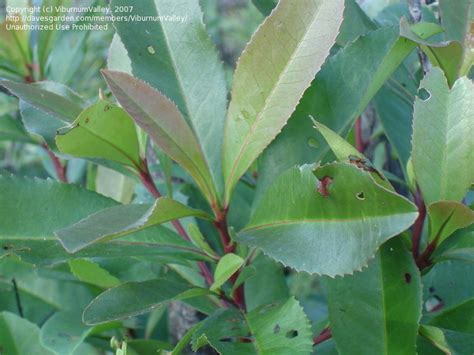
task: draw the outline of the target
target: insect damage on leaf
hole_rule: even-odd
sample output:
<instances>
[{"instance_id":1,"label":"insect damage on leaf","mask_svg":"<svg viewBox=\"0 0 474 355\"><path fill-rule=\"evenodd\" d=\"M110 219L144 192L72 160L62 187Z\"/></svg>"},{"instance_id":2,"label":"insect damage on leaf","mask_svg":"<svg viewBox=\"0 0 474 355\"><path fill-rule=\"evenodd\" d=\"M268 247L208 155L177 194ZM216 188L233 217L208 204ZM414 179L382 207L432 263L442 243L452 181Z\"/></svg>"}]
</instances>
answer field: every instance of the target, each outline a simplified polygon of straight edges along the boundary
<instances>
[{"instance_id":1,"label":"insect damage on leaf","mask_svg":"<svg viewBox=\"0 0 474 355\"><path fill-rule=\"evenodd\" d=\"M326 176L319 180L318 179L317 186L317 190L322 196L327 197L330 195L329 191L329 187L331 184L333 180L331 177L327 176Z\"/></svg>"},{"instance_id":2,"label":"insect damage on leaf","mask_svg":"<svg viewBox=\"0 0 474 355\"><path fill-rule=\"evenodd\" d=\"M385 177L370 163L367 159L358 157L353 155L349 155L348 158L350 163L358 167L358 168L368 172L377 174L380 178L380 179L385 180Z\"/></svg>"}]
</instances>

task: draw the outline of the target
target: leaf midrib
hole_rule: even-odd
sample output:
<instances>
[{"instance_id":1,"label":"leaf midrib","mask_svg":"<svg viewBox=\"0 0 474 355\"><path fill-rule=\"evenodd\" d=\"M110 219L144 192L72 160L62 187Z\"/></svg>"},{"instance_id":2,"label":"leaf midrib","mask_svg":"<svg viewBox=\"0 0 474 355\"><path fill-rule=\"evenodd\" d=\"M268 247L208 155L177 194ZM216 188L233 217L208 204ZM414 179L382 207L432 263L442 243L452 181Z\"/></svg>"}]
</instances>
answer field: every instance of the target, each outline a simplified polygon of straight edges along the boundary
<instances>
[{"instance_id":1,"label":"leaf midrib","mask_svg":"<svg viewBox=\"0 0 474 355\"><path fill-rule=\"evenodd\" d=\"M254 230L264 229L269 228L286 225L291 225L305 223L311 224L312 223L332 223L355 222L361 222L364 220L361 218L339 218L331 219L319 218L314 219L299 219L280 221L263 224L245 228L240 232L246 232ZM380 218L393 217L399 217L411 214L415 214L418 213L413 211L404 213L392 214L373 216L366 217L365 220L376 219Z\"/></svg>"}]
</instances>

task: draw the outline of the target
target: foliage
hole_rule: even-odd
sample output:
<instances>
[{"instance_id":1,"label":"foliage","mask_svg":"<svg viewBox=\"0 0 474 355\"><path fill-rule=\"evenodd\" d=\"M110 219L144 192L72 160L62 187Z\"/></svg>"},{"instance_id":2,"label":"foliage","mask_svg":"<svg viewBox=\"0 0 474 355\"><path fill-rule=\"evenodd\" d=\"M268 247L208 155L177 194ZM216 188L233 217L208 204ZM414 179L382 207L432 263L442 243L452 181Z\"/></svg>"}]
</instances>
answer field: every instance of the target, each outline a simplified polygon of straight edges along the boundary
<instances>
[{"instance_id":1,"label":"foliage","mask_svg":"<svg viewBox=\"0 0 474 355\"><path fill-rule=\"evenodd\" d=\"M252 0L240 1L156 0L90 0L90 4L110 8L111 14L162 16L162 20L131 22L116 20L107 31L13 30L8 27L11 17L0 25L0 354L172 354L191 353L250 354L472 354L474 350L474 210L474 105L472 27L474 8L473 0L443 0L415 9L412 1L365 1L361 8L356 0ZM74 6L69 0L42 0L41 5ZM186 17L185 22L166 19L169 14ZM413 11L422 13L422 20L413 17Z\"/></svg>"}]
</instances>

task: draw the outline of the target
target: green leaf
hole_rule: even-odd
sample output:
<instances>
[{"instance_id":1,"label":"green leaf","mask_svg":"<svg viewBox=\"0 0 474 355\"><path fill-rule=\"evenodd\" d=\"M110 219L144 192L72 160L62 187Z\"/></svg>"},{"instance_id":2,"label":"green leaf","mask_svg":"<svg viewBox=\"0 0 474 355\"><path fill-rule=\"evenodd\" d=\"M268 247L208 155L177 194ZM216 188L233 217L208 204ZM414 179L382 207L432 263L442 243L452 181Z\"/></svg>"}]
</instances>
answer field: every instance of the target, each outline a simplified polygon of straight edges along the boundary
<instances>
[{"instance_id":1,"label":"green leaf","mask_svg":"<svg viewBox=\"0 0 474 355\"><path fill-rule=\"evenodd\" d=\"M37 264L48 264L71 259L71 255L65 252L54 235L54 231L65 228L98 211L118 205L115 201L80 187L46 180L10 177L0 177L0 215L4 217L0 226L0 257L12 254L19 254L24 260ZM77 253L73 258L98 256L107 257L120 257L136 255L188 255L193 259L197 256L202 259L203 253L194 248L192 244L182 239L175 233L164 227L154 227L119 240L100 245L84 252Z\"/></svg>"},{"instance_id":2,"label":"green leaf","mask_svg":"<svg viewBox=\"0 0 474 355\"><path fill-rule=\"evenodd\" d=\"M220 259L216 267L214 274L214 281L210 288L211 291L215 291L218 289L244 264L245 260L239 256L235 254L231 253L227 253Z\"/></svg>"},{"instance_id":3,"label":"green leaf","mask_svg":"<svg viewBox=\"0 0 474 355\"><path fill-rule=\"evenodd\" d=\"M437 246L445 240L453 233L457 230L468 226L474 223L474 212L466 206L458 202L450 201L441 201L430 204L427 208L430 220L430 234L429 241L437 240Z\"/></svg>"},{"instance_id":4,"label":"green leaf","mask_svg":"<svg viewBox=\"0 0 474 355\"><path fill-rule=\"evenodd\" d=\"M163 278L161 279L155 279L142 282L128 282L108 290L96 297L87 307L84 311L83 320L86 324L91 325L102 323L110 321L128 318L149 312L159 306L168 301L200 296L202 292L187 295L186 291L194 290L191 285L176 281Z\"/></svg>"},{"instance_id":5,"label":"green leaf","mask_svg":"<svg viewBox=\"0 0 474 355\"><path fill-rule=\"evenodd\" d=\"M441 313L437 315L432 319L429 322L430 325L436 326L441 328L469 334L474 335L474 298L468 300L463 303L450 308L445 310Z\"/></svg>"},{"instance_id":6,"label":"green leaf","mask_svg":"<svg viewBox=\"0 0 474 355\"><path fill-rule=\"evenodd\" d=\"M339 33L336 40L336 43L341 46L344 46L353 41L357 39L358 36L364 35L370 31L378 28L360 7L356 0L345 0L345 6L343 20Z\"/></svg>"},{"instance_id":7,"label":"green leaf","mask_svg":"<svg viewBox=\"0 0 474 355\"><path fill-rule=\"evenodd\" d=\"M453 84L458 77L462 64L462 54L463 50L459 42L444 42L440 44L434 44L424 40L410 29L408 22L403 17L400 24L401 34L406 37L421 45L421 48L425 51L429 58L432 65L440 67L444 72L450 86Z\"/></svg>"},{"instance_id":8,"label":"green leaf","mask_svg":"<svg viewBox=\"0 0 474 355\"><path fill-rule=\"evenodd\" d=\"M91 261L84 259L75 259L69 261L69 266L72 272L80 281L94 285L103 288L108 288L116 286L120 284L120 281L116 277L111 275L108 271L104 269L97 264Z\"/></svg>"},{"instance_id":9,"label":"green leaf","mask_svg":"<svg viewBox=\"0 0 474 355\"><path fill-rule=\"evenodd\" d=\"M248 226L239 233L237 240L249 245L261 248L265 253L279 261L298 270L333 276L351 273L355 270L360 270L375 253L378 248L383 242L407 229L417 217L416 207L403 197L376 184L368 173L354 165L343 163L333 163L318 168L313 172L310 167L293 168L280 176L259 203Z\"/></svg>"},{"instance_id":10,"label":"green leaf","mask_svg":"<svg viewBox=\"0 0 474 355\"><path fill-rule=\"evenodd\" d=\"M145 81L175 102L180 111L191 127L202 150L206 164L209 168L213 183L220 195L223 189L221 166L222 143L227 103L227 93L223 65L203 23L203 16L198 0L187 0L179 2L164 0L144 0L139 2L128 0L113 0L111 4L112 13L119 16L124 14L116 11L117 7L134 5L130 15L153 16L181 16L184 21L148 21L136 22L131 27L128 22L116 21L114 25L128 53L131 63L132 75ZM197 64L200 70L195 70Z\"/></svg>"},{"instance_id":11,"label":"green leaf","mask_svg":"<svg viewBox=\"0 0 474 355\"><path fill-rule=\"evenodd\" d=\"M107 68L111 70L119 71L124 72L130 74L132 73L131 62L129 57L128 52L117 33L115 33L110 46L109 49L107 61Z\"/></svg>"},{"instance_id":12,"label":"green leaf","mask_svg":"<svg viewBox=\"0 0 474 355\"><path fill-rule=\"evenodd\" d=\"M313 120L315 127L321 134L331 149L338 161L347 162L353 164L362 169L370 173L376 183L390 190L394 190L390 183L386 179L373 165L368 159L348 142L324 125Z\"/></svg>"},{"instance_id":13,"label":"green leaf","mask_svg":"<svg viewBox=\"0 0 474 355\"><path fill-rule=\"evenodd\" d=\"M329 317L333 337L340 354L416 354L416 342L418 330L418 323L421 316L422 298L422 288L420 274L410 252L405 248L400 238L395 238L384 244L374 259L369 262L368 268L349 276L326 279L328 291Z\"/></svg>"},{"instance_id":14,"label":"green leaf","mask_svg":"<svg viewBox=\"0 0 474 355\"><path fill-rule=\"evenodd\" d=\"M211 203L217 201L216 191L202 151L195 135L180 113L174 103L157 91L143 82L127 74L105 70L103 74L110 88L119 102L135 121L141 127L147 132L156 145L191 174L202 191Z\"/></svg>"},{"instance_id":15,"label":"green leaf","mask_svg":"<svg viewBox=\"0 0 474 355\"><path fill-rule=\"evenodd\" d=\"M474 335L443 329L428 325L420 325L420 334L427 339L437 348L442 352L439 354L460 355L471 355L474 351ZM422 352L418 349L420 355L430 355L434 352L431 348L429 352Z\"/></svg>"},{"instance_id":16,"label":"green leaf","mask_svg":"<svg viewBox=\"0 0 474 355\"><path fill-rule=\"evenodd\" d=\"M238 62L233 82L232 97L229 108L224 139L223 170L226 183L225 198L226 203L230 202L231 193L239 179L254 161L283 128L307 88L323 63L335 41L342 19L344 6L342 0L303 0L295 2L290 0L282 0L253 36Z\"/></svg>"},{"instance_id":17,"label":"green leaf","mask_svg":"<svg viewBox=\"0 0 474 355\"><path fill-rule=\"evenodd\" d=\"M397 153L402 169L407 177L407 164L411 154L412 118L413 105L419 82L418 80L413 80L413 74L407 66L412 64L412 60L404 62L386 82L374 98L373 101L378 117L393 150Z\"/></svg>"},{"instance_id":18,"label":"green leaf","mask_svg":"<svg viewBox=\"0 0 474 355\"><path fill-rule=\"evenodd\" d=\"M287 125L278 137L265 151L259 163L259 180L255 202L259 201L265 191L279 175L296 164L312 163L324 159L330 148L324 143L320 134L312 129L312 121L308 118L311 114L317 121L325 125L342 137L346 137L356 119L365 109L372 98L403 61L416 47L416 43L410 40L400 36L400 26L380 28L356 39L327 60L310 87L305 93ZM431 24L420 24L412 30L424 38L440 32L440 28Z\"/></svg>"},{"instance_id":19,"label":"green leaf","mask_svg":"<svg viewBox=\"0 0 474 355\"><path fill-rule=\"evenodd\" d=\"M195 216L206 219L211 219L205 212L190 208L178 202L166 197L161 197L156 200L153 205L143 204L133 204L116 206L102 210L87 217L74 224L54 232L67 251L73 253L93 244L101 241L105 241L132 233L173 220L190 216Z\"/></svg>"},{"instance_id":20,"label":"green leaf","mask_svg":"<svg viewBox=\"0 0 474 355\"><path fill-rule=\"evenodd\" d=\"M441 310L453 307L474 297L474 275L472 272L472 263L467 263L456 260L454 261L445 261L435 264L423 278L425 306L426 311L433 311L431 305L435 301L442 306Z\"/></svg>"},{"instance_id":21,"label":"green leaf","mask_svg":"<svg viewBox=\"0 0 474 355\"><path fill-rule=\"evenodd\" d=\"M474 225L471 224L471 226L467 228L460 230L456 232L447 240L437 248L433 254L435 262L447 260L460 260L466 262L474 263Z\"/></svg>"},{"instance_id":22,"label":"green leaf","mask_svg":"<svg viewBox=\"0 0 474 355\"><path fill-rule=\"evenodd\" d=\"M71 100L71 98L58 94L54 88L57 83L49 83L45 82L41 83L29 84L22 83L5 80L0 80L0 86L4 86L6 88L13 94L34 107L67 122L73 121L81 112L83 108L80 101Z\"/></svg>"},{"instance_id":23,"label":"green leaf","mask_svg":"<svg viewBox=\"0 0 474 355\"><path fill-rule=\"evenodd\" d=\"M20 121L8 115L0 116L0 141L16 141L30 143L34 142L28 134Z\"/></svg>"},{"instance_id":24,"label":"green leaf","mask_svg":"<svg viewBox=\"0 0 474 355\"><path fill-rule=\"evenodd\" d=\"M134 195L136 183L132 178L118 171L100 165L96 167L96 173L95 178L90 179L95 183L94 190L98 193L111 198L120 203L130 203Z\"/></svg>"},{"instance_id":25,"label":"green leaf","mask_svg":"<svg viewBox=\"0 0 474 355\"><path fill-rule=\"evenodd\" d=\"M83 111L72 124L59 131L56 137L56 144L61 152L77 157L98 158L111 160L118 163L126 165L138 170L143 166L140 156L138 140L133 120L128 115L124 110L117 106L111 104L106 101L101 100L91 106Z\"/></svg>"},{"instance_id":26,"label":"green leaf","mask_svg":"<svg viewBox=\"0 0 474 355\"><path fill-rule=\"evenodd\" d=\"M257 9L265 16L268 16L276 6L278 2L278 0L252 0L252 2Z\"/></svg>"},{"instance_id":27,"label":"green leaf","mask_svg":"<svg viewBox=\"0 0 474 355\"><path fill-rule=\"evenodd\" d=\"M428 93L430 97L425 100L417 98L414 105L413 146L412 157L415 176L427 204L442 200L460 201L465 195L474 179L474 165L465 163L474 161L474 105L474 84L466 77L457 80L450 91L442 71L434 67L423 80L420 85L420 90Z\"/></svg>"},{"instance_id":28,"label":"green leaf","mask_svg":"<svg viewBox=\"0 0 474 355\"><path fill-rule=\"evenodd\" d=\"M81 316L77 310L72 312L59 312L50 317L41 328L40 335L41 343L56 354L61 355L67 355L74 354L75 352L93 330L93 328L86 326L82 323Z\"/></svg>"},{"instance_id":29,"label":"green leaf","mask_svg":"<svg viewBox=\"0 0 474 355\"><path fill-rule=\"evenodd\" d=\"M439 7L441 22L445 30L447 38L451 40L455 40L462 44L463 50L464 62L460 72L461 75L467 75L474 62L474 52L472 44L472 22L474 18L474 5L472 0L439 0Z\"/></svg>"},{"instance_id":30,"label":"green leaf","mask_svg":"<svg viewBox=\"0 0 474 355\"><path fill-rule=\"evenodd\" d=\"M71 123L77 117L73 114L81 111L86 107L86 103L83 98L66 86L62 84L54 82L39 82L30 85L30 89L37 94L34 98L30 99L22 95L19 103L22 119L28 132L41 138L48 144L51 149L56 149L55 138L57 130ZM65 101L64 105L71 106L72 108L71 114L64 115L63 112L59 111L54 100L51 102L41 99L41 95L47 92L60 97L62 101ZM39 96L39 101L34 101ZM62 110L62 105L58 107Z\"/></svg>"},{"instance_id":31,"label":"green leaf","mask_svg":"<svg viewBox=\"0 0 474 355\"><path fill-rule=\"evenodd\" d=\"M0 346L3 354L33 354L52 355L53 353L49 351L41 345L39 338L39 330L37 326L29 321L9 312L2 312L0 315Z\"/></svg>"},{"instance_id":32,"label":"green leaf","mask_svg":"<svg viewBox=\"0 0 474 355\"><path fill-rule=\"evenodd\" d=\"M288 298L290 294L283 270L280 264L260 253L254 260L251 265L255 267L257 271L254 277L252 277L246 281L244 285L245 289L245 298L247 309L250 311L260 306L281 301ZM261 286L265 283L265 287Z\"/></svg>"},{"instance_id":33,"label":"green leaf","mask_svg":"<svg viewBox=\"0 0 474 355\"><path fill-rule=\"evenodd\" d=\"M198 226L195 224L189 224L188 227L188 231L189 237L192 243L202 250L208 255L212 257L218 257L214 250L212 249L200 231Z\"/></svg>"},{"instance_id":34,"label":"green leaf","mask_svg":"<svg viewBox=\"0 0 474 355\"><path fill-rule=\"evenodd\" d=\"M235 309L221 309L202 322L201 326L193 335L193 351L197 351L201 347L208 344L221 354L273 354L277 355L290 354L309 354L312 349L312 336L310 324L303 310L297 301L292 297L284 302L277 304L268 304L258 308L245 315Z\"/></svg>"}]
</instances>

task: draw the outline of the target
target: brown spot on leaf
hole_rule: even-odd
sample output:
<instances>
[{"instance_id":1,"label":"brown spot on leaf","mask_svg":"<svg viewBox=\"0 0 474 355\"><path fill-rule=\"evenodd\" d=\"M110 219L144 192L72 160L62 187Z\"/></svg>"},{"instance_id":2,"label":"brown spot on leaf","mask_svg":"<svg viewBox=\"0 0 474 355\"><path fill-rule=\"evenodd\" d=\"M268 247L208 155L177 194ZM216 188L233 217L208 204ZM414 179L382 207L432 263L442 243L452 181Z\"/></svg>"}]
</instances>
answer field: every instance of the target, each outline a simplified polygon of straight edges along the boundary
<instances>
[{"instance_id":1,"label":"brown spot on leaf","mask_svg":"<svg viewBox=\"0 0 474 355\"><path fill-rule=\"evenodd\" d=\"M111 107L108 105L105 106L103 111L105 112L109 110L110 110Z\"/></svg>"},{"instance_id":2,"label":"brown spot on leaf","mask_svg":"<svg viewBox=\"0 0 474 355\"><path fill-rule=\"evenodd\" d=\"M404 275L405 281L408 285L411 281L411 277L412 278L410 273L405 273Z\"/></svg>"},{"instance_id":3,"label":"brown spot on leaf","mask_svg":"<svg viewBox=\"0 0 474 355\"><path fill-rule=\"evenodd\" d=\"M320 194L325 197L327 197L330 195L329 191L329 187L331 184L333 180L331 177L327 176L326 176L319 180L318 182L317 189Z\"/></svg>"}]
</instances>

